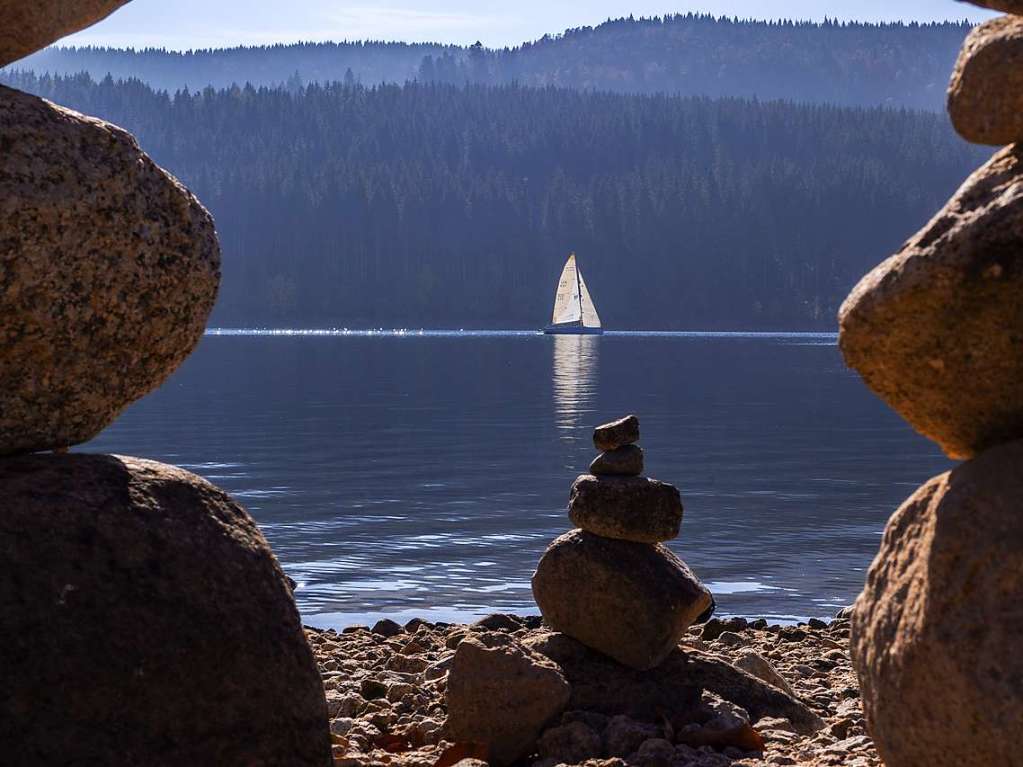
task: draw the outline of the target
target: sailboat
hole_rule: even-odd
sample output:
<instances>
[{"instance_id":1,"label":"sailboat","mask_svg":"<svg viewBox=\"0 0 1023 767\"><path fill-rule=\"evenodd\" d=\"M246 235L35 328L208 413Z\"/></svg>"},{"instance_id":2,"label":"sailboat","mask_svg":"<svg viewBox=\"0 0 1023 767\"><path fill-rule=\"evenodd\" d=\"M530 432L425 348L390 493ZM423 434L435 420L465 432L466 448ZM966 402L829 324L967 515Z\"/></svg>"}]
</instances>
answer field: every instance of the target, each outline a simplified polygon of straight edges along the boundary
<instances>
[{"instance_id":1,"label":"sailboat","mask_svg":"<svg viewBox=\"0 0 1023 767\"><path fill-rule=\"evenodd\" d=\"M557 288L551 324L543 330L548 334L602 334L601 322L577 264L575 254L571 253L562 271Z\"/></svg>"}]
</instances>

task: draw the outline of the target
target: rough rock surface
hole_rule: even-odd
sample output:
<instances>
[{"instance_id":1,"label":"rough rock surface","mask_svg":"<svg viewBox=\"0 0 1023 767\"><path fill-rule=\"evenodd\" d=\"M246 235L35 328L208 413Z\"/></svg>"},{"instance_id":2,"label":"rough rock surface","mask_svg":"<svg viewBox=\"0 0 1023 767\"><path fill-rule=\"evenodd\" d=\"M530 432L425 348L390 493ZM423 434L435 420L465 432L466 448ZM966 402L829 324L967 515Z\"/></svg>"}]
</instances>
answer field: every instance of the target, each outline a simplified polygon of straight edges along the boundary
<instances>
[{"instance_id":1,"label":"rough rock surface","mask_svg":"<svg viewBox=\"0 0 1023 767\"><path fill-rule=\"evenodd\" d=\"M847 654L849 620L839 619L820 628L770 625L761 619L733 629L742 642L734 647L700 639L701 627L693 627L681 643L686 653L735 662L739 655L753 651L768 659L804 702L825 720L825 728L802 734L784 715L744 713L764 742L764 750L737 748L710 727L743 715L744 709L706 692L690 723L676 728L679 717L611 715L575 708L574 694L564 715L539 737L538 748L551 748L550 756L528 755L522 763L545 767L580 756L594 744L587 732L575 726L569 734L562 727L579 722L600 736L603 753L582 763L589 767L626 767L626 763L664 765L664 761L641 762L638 757L663 756L666 740L674 746L671 767L775 767L786 764L801 767L877 767L880 763L869 737L865 735L856 678ZM414 633L387 638L357 626L341 632L308 630L319 663L330 706L337 767L432 767L444 755L446 764L467 754L465 746L446 740L441 725L446 716L447 670L435 671L449 664L457 644L486 630L482 626L420 623ZM572 646L605 664L614 663L568 638L538 628L535 615L508 624L502 631L537 649L559 645L562 659ZM388 688L386 697L367 699L360 693L366 679ZM644 672L622 670L638 676Z\"/></svg>"},{"instance_id":2,"label":"rough rock surface","mask_svg":"<svg viewBox=\"0 0 1023 767\"><path fill-rule=\"evenodd\" d=\"M593 441L596 448L602 451L610 451L639 441L640 435L638 418L634 415L629 415L618 420L603 424L595 428L593 436Z\"/></svg>"},{"instance_id":3,"label":"rough rock surface","mask_svg":"<svg viewBox=\"0 0 1023 767\"><path fill-rule=\"evenodd\" d=\"M219 249L212 219L195 197L149 159L126 131L26 94L0 86L0 347L0 455L64 447L88 440L110 423L125 406L160 385L192 350L201 336L219 286Z\"/></svg>"},{"instance_id":4,"label":"rough rock surface","mask_svg":"<svg viewBox=\"0 0 1023 767\"><path fill-rule=\"evenodd\" d=\"M546 622L553 628L570 636L628 666L642 670L654 667L666 658L684 632L711 604L712 596L685 564L663 546L608 539L576 529L556 539L545 552L532 579L533 594Z\"/></svg>"},{"instance_id":5,"label":"rough rock surface","mask_svg":"<svg viewBox=\"0 0 1023 767\"><path fill-rule=\"evenodd\" d=\"M592 461L590 467L590 473L596 475L625 476L637 476L643 473L644 465L644 456L642 448L636 445L627 445L616 449L603 452Z\"/></svg>"},{"instance_id":6,"label":"rough rock surface","mask_svg":"<svg viewBox=\"0 0 1023 767\"><path fill-rule=\"evenodd\" d=\"M0 0L0 67L42 48L65 36L85 28L104 18L130 0L76 0L72 3L65 0Z\"/></svg>"},{"instance_id":7,"label":"rough rock surface","mask_svg":"<svg viewBox=\"0 0 1023 767\"><path fill-rule=\"evenodd\" d=\"M1015 16L1003 16L989 21L973 29L964 43L955 66L948 92L948 111L957 132L967 140L975 143L1001 146L1023 140L1023 18Z\"/></svg>"},{"instance_id":8,"label":"rough rock surface","mask_svg":"<svg viewBox=\"0 0 1023 767\"><path fill-rule=\"evenodd\" d=\"M543 656L527 649L506 634L486 633L465 639L457 647L448 677L447 692L448 719L445 732L454 740L486 745L488 752L488 762L497 765L508 765L532 751L543 728L559 716L569 701L570 689L557 665Z\"/></svg>"},{"instance_id":9,"label":"rough rock surface","mask_svg":"<svg viewBox=\"0 0 1023 767\"><path fill-rule=\"evenodd\" d=\"M853 615L853 657L861 681L867 722L888 767L982 764L1023 765L1018 742L1006 734L1023 732L1023 656L1018 649L1023 623L1023 532L1020 515L1023 504L1023 441L989 449L979 457L925 483L891 518Z\"/></svg>"},{"instance_id":10,"label":"rough rock surface","mask_svg":"<svg viewBox=\"0 0 1023 767\"><path fill-rule=\"evenodd\" d=\"M1010 146L995 155L987 164L974 173L941 212L897 253L863 277L840 309L840 346L848 364L860 373L869 386L919 431L937 442L951 458L968 458L993 445L1023 436L1023 279L1023 145Z\"/></svg>"},{"instance_id":11,"label":"rough rock surface","mask_svg":"<svg viewBox=\"0 0 1023 767\"><path fill-rule=\"evenodd\" d=\"M1 761L8 764L258 764L329 765L330 747L324 693L289 587L265 539L247 513L220 490L182 469L140 459L103 455L41 454L0 459L0 665L4 678L0 706Z\"/></svg>"},{"instance_id":12,"label":"rough rock surface","mask_svg":"<svg viewBox=\"0 0 1023 767\"><path fill-rule=\"evenodd\" d=\"M653 669L641 671L620 664L565 634L543 630L532 633L525 641L526 646L558 663L571 687L568 709L592 711L607 716L621 715L640 720L656 720L662 715L672 719L691 715L700 700L700 690L682 677L665 672L663 665Z\"/></svg>"},{"instance_id":13,"label":"rough rock surface","mask_svg":"<svg viewBox=\"0 0 1023 767\"><path fill-rule=\"evenodd\" d=\"M683 508L679 492L673 485L644 477L599 477L591 475L580 475L572 485L568 509L569 520L577 527L604 537L643 543L656 543L674 539L678 535L683 515Z\"/></svg>"},{"instance_id":14,"label":"rough rock surface","mask_svg":"<svg viewBox=\"0 0 1023 767\"><path fill-rule=\"evenodd\" d=\"M971 4L1010 14L1023 15L1023 0L968 0Z\"/></svg>"}]
</instances>

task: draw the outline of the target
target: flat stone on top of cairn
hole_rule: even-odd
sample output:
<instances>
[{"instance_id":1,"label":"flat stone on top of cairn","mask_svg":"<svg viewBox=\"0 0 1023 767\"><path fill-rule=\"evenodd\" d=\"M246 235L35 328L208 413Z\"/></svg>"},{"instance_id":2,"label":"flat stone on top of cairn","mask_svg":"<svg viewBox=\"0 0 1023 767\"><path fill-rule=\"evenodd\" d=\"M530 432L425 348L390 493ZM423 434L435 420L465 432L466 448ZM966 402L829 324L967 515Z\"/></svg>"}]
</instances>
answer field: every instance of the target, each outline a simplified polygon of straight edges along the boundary
<instances>
[{"instance_id":1,"label":"flat stone on top of cairn","mask_svg":"<svg viewBox=\"0 0 1023 767\"><path fill-rule=\"evenodd\" d=\"M610 451L639 441L639 421L636 415L629 415L623 418L598 426L594 429L593 440L596 449L604 451Z\"/></svg>"},{"instance_id":2,"label":"flat stone on top of cairn","mask_svg":"<svg viewBox=\"0 0 1023 767\"><path fill-rule=\"evenodd\" d=\"M683 508L679 491L673 485L644 477L600 477L582 474L573 482L569 504L568 517L574 525L602 537L644 543L657 543L677 538L683 515Z\"/></svg>"}]
</instances>

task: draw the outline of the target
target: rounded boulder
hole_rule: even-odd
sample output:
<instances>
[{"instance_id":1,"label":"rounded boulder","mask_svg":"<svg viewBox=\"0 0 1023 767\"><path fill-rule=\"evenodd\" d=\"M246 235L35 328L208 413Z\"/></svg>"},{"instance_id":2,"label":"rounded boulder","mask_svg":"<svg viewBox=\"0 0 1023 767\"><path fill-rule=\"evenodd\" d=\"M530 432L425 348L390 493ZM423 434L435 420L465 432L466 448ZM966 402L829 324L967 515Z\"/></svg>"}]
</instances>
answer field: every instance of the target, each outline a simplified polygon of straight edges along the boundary
<instances>
[{"instance_id":1,"label":"rounded boulder","mask_svg":"<svg viewBox=\"0 0 1023 767\"><path fill-rule=\"evenodd\" d=\"M868 386L921 433L935 441L951 458L967 459L994 445L1023 437L1023 217L1023 145L1013 145L999 152L968 179L944 208L896 254L882 263L862 279L841 306L839 345L847 363L858 371Z\"/></svg>"},{"instance_id":2,"label":"rounded boulder","mask_svg":"<svg viewBox=\"0 0 1023 767\"><path fill-rule=\"evenodd\" d=\"M331 747L323 686L285 577L253 519L224 492L184 470L150 461L108 455L40 454L0 459L0 667L4 673L4 693L0 698L0 736L4 764L272 765L331 765Z\"/></svg>"},{"instance_id":3,"label":"rounded boulder","mask_svg":"<svg viewBox=\"0 0 1023 767\"><path fill-rule=\"evenodd\" d=\"M73 0L1 0L0 5L0 67L45 47L62 37L81 30L103 19L130 0Z\"/></svg>"},{"instance_id":4,"label":"rounded boulder","mask_svg":"<svg viewBox=\"0 0 1023 767\"><path fill-rule=\"evenodd\" d=\"M197 345L215 300L220 278L220 252L212 219L196 198L141 151L132 136L114 125L67 110L39 98L0 86L0 283L0 445L0 455L67 447L91 439L129 404L160 385Z\"/></svg>"},{"instance_id":5,"label":"rounded boulder","mask_svg":"<svg viewBox=\"0 0 1023 767\"><path fill-rule=\"evenodd\" d=\"M866 724L887 767L949 767L967 764L1023 765L1023 758L1012 734L1023 732L1023 655L1019 652L1023 623L1023 528L1019 514L1023 506L1023 442L1014 442L988 451L948 473L933 478L914 493L891 518L852 616L851 654L860 680Z\"/></svg>"},{"instance_id":6,"label":"rounded boulder","mask_svg":"<svg viewBox=\"0 0 1023 767\"><path fill-rule=\"evenodd\" d=\"M711 594L681 560L664 546L609 539L580 530L574 530L556 539L545 552L531 581L534 597L547 624L556 631L563 633L627 666L640 670L650 669L658 665L671 653L686 630L713 602Z\"/></svg>"},{"instance_id":7,"label":"rounded boulder","mask_svg":"<svg viewBox=\"0 0 1023 767\"><path fill-rule=\"evenodd\" d=\"M984 23L973 29L964 43L955 66L948 91L948 111L955 129L964 139L975 143L1000 146L1023 140L1023 18L1015 16L1003 16Z\"/></svg>"}]
</instances>

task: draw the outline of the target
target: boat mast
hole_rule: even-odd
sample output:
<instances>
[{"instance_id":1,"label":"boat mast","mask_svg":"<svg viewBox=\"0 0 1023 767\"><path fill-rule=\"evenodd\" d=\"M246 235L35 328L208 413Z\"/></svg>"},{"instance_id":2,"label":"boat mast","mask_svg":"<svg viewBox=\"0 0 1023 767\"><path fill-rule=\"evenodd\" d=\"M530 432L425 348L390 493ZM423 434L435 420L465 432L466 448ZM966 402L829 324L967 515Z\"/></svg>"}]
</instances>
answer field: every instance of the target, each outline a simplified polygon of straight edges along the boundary
<instances>
[{"instance_id":1,"label":"boat mast","mask_svg":"<svg viewBox=\"0 0 1023 767\"><path fill-rule=\"evenodd\" d=\"M578 261L576 261L576 266L575 270L577 287L577 294L580 310L580 317L579 322L581 326L584 325L582 306L582 296L580 272ZM575 256L574 252L570 254L573 258Z\"/></svg>"}]
</instances>

